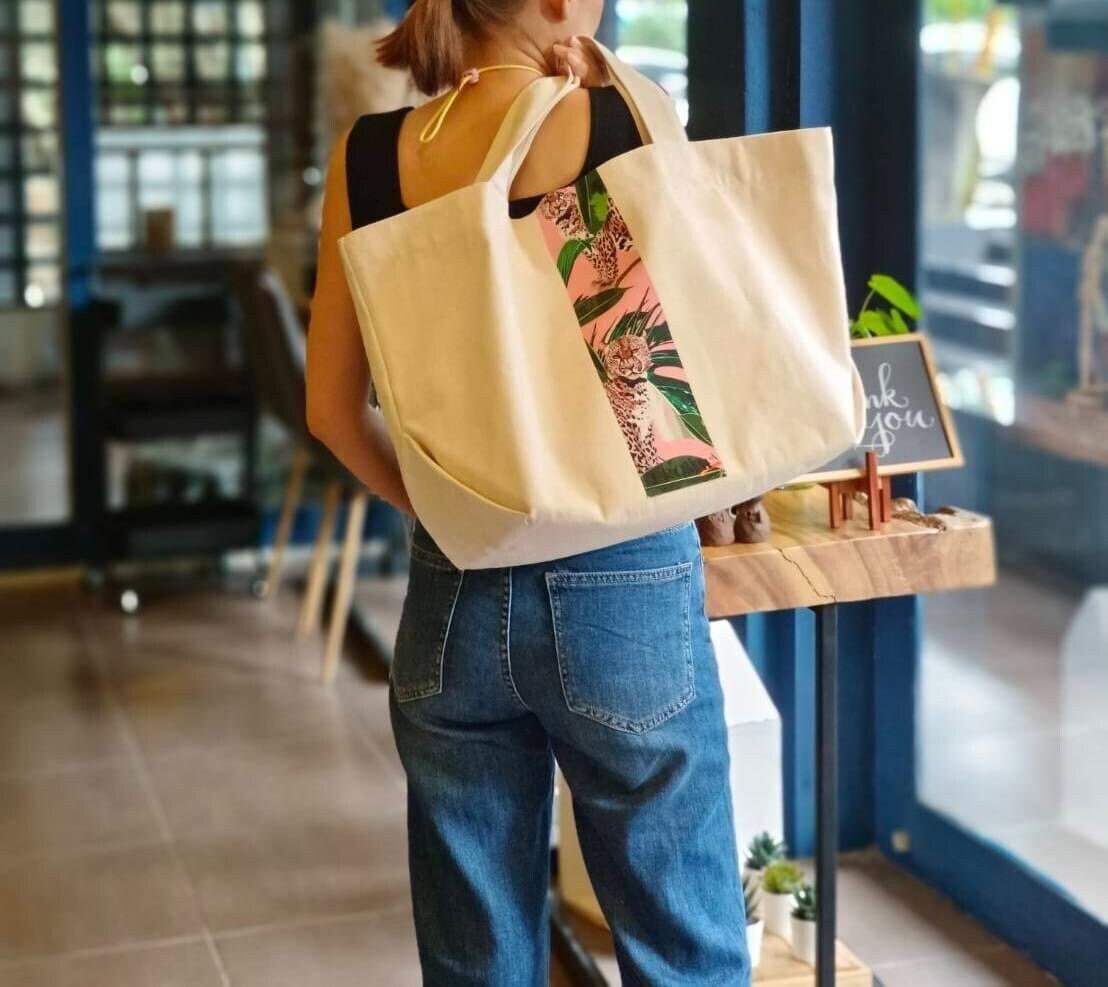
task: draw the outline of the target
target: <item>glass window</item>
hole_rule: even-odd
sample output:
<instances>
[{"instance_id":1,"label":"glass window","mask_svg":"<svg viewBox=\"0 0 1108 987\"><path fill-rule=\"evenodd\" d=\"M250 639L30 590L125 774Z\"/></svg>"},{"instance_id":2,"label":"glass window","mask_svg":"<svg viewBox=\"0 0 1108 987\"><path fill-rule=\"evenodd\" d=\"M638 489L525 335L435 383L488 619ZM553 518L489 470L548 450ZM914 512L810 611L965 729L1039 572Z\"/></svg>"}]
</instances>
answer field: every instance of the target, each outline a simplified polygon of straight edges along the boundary
<instances>
[{"instance_id":1,"label":"glass window","mask_svg":"<svg viewBox=\"0 0 1108 987\"><path fill-rule=\"evenodd\" d=\"M241 0L237 5L237 24L239 34L245 37L259 37L265 32L265 14L263 3L258 0Z\"/></svg>"},{"instance_id":2,"label":"glass window","mask_svg":"<svg viewBox=\"0 0 1108 987\"><path fill-rule=\"evenodd\" d=\"M104 63L107 82L117 84L133 83L136 67L143 64L141 48L137 45L129 44L111 43L106 46L104 52Z\"/></svg>"},{"instance_id":3,"label":"glass window","mask_svg":"<svg viewBox=\"0 0 1108 987\"><path fill-rule=\"evenodd\" d=\"M194 0L193 7L193 28L198 34L219 35L225 34L229 28L227 17L227 5L221 0Z\"/></svg>"},{"instance_id":4,"label":"glass window","mask_svg":"<svg viewBox=\"0 0 1108 987\"><path fill-rule=\"evenodd\" d=\"M150 16L151 30L156 34L181 35L185 30L185 8L183 3L172 0L164 0L153 3L150 8Z\"/></svg>"},{"instance_id":5,"label":"glass window","mask_svg":"<svg viewBox=\"0 0 1108 987\"><path fill-rule=\"evenodd\" d=\"M134 0L108 0L106 11L107 19L107 28L109 33L134 36L140 33L142 26L141 12L139 3Z\"/></svg>"},{"instance_id":6,"label":"glass window","mask_svg":"<svg viewBox=\"0 0 1108 987\"><path fill-rule=\"evenodd\" d=\"M52 0L22 0L20 7L20 26L23 33L28 34L48 34L54 30L54 14Z\"/></svg>"},{"instance_id":7,"label":"glass window","mask_svg":"<svg viewBox=\"0 0 1108 987\"><path fill-rule=\"evenodd\" d=\"M617 19L618 55L661 85L674 99L683 122L688 122L687 65L687 0L618 0L615 5Z\"/></svg>"},{"instance_id":8,"label":"glass window","mask_svg":"<svg viewBox=\"0 0 1108 987\"><path fill-rule=\"evenodd\" d=\"M151 47L151 67L154 80L159 83L167 81L173 82L183 80L185 72L185 48L179 44L156 44Z\"/></svg>"},{"instance_id":9,"label":"glass window","mask_svg":"<svg viewBox=\"0 0 1108 987\"><path fill-rule=\"evenodd\" d=\"M266 71L266 55L265 46L261 44L250 44L237 47L237 53L236 75L242 81L251 82L263 79Z\"/></svg>"},{"instance_id":10,"label":"glass window","mask_svg":"<svg viewBox=\"0 0 1108 987\"><path fill-rule=\"evenodd\" d=\"M1040 871L1101 920L1108 920L1108 820L1101 783L1108 744L1108 458L1108 145L1108 4L1008 5L985 0L925 0L920 52L922 65L921 264L922 323L933 339L947 402L953 406L967 461L964 471L925 475L928 506L955 502L993 517L999 564L998 584L990 590L927 599L918 714L919 786L922 801Z\"/></svg>"},{"instance_id":11,"label":"glass window","mask_svg":"<svg viewBox=\"0 0 1108 987\"><path fill-rule=\"evenodd\" d=\"M60 253L60 242L59 227L57 223L29 223L26 232L26 250L29 257L36 260L47 259L57 259Z\"/></svg>"},{"instance_id":12,"label":"glass window","mask_svg":"<svg viewBox=\"0 0 1108 987\"><path fill-rule=\"evenodd\" d=\"M56 214L59 210L60 193L58 179L53 175L27 177L24 183L24 209L29 215Z\"/></svg>"},{"instance_id":13,"label":"glass window","mask_svg":"<svg viewBox=\"0 0 1108 987\"><path fill-rule=\"evenodd\" d=\"M266 156L261 147L261 125L266 123L269 56L275 38L270 16L283 5L254 0L92 0L98 31L94 61L100 71L98 154L106 157L104 177L97 187L100 246L105 249L135 248L141 208L173 204L177 243L183 247L217 243L259 243L266 237L268 190L263 169L250 179L256 187L230 177L232 196L213 177L227 171L224 154L243 154L263 166ZM130 153L140 162L133 184L116 175ZM212 182L201 178L211 170Z\"/></svg>"},{"instance_id":14,"label":"glass window","mask_svg":"<svg viewBox=\"0 0 1108 987\"><path fill-rule=\"evenodd\" d=\"M52 89L36 89L24 91L21 100L23 121L28 127L46 129L55 127L56 121L56 92Z\"/></svg>"},{"instance_id":15,"label":"glass window","mask_svg":"<svg viewBox=\"0 0 1108 987\"><path fill-rule=\"evenodd\" d=\"M56 81L56 57L53 44L25 44L21 46L22 75L25 80L38 83L52 83Z\"/></svg>"}]
</instances>

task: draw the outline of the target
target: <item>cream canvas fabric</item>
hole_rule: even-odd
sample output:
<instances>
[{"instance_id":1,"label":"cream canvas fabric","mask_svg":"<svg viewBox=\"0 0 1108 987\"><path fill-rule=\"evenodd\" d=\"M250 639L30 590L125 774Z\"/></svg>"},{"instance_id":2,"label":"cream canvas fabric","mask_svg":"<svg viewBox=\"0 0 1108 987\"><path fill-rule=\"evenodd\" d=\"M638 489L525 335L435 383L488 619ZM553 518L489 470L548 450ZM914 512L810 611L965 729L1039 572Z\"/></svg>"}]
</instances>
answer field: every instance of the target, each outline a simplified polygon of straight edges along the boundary
<instances>
[{"instance_id":1,"label":"cream canvas fabric","mask_svg":"<svg viewBox=\"0 0 1108 987\"><path fill-rule=\"evenodd\" d=\"M819 467L858 440L864 425L863 394L850 355L829 131L813 130L701 142L688 141L667 95L598 45L636 118L645 145L610 161L569 188L550 193L531 216L509 218L508 189L542 120L577 82L547 77L528 86L510 109L475 184L342 237L340 248L379 399L413 505L434 540L459 568L509 566L549 560L637 537L736 504Z\"/></svg>"}]
</instances>

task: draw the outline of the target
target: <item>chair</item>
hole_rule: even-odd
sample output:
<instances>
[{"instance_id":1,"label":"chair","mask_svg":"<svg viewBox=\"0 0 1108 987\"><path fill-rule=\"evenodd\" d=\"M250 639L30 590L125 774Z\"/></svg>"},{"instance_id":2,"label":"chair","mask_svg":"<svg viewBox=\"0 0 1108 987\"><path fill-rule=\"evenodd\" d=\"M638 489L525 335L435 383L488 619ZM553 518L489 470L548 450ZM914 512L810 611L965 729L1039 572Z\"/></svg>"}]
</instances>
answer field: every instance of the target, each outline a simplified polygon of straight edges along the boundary
<instances>
[{"instance_id":1,"label":"chair","mask_svg":"<svg viewBox=\"0 0 1108 987\"><path fill-rule=\"evenodd\" d=\"M314 465L326 478L322 515L310 563L307 584L298 622L297 635L302 639L319 630L323 599L330 573L330 545L339 504L345 492L349 499L335 594L323 657L322 680L330 684L337 669L350 610L369 496L367 489L308 431L305 406L305 333L282 280L271 269L250 264L241 266L236 275L246 321L246 336L257 378L256 388L261 402L287 428L295 443L290 473L286 483L275 541L265 581L265 595L273 595L279 584L287 545L308 465Z\"/></svg>"}]
</instances>

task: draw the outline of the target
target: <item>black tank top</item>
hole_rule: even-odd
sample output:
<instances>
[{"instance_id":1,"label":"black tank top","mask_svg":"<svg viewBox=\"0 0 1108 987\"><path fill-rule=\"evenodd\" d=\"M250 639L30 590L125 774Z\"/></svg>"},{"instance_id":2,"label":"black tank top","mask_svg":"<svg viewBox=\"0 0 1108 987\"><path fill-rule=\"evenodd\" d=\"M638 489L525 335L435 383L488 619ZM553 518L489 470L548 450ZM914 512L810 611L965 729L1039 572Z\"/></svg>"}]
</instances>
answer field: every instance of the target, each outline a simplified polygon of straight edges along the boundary
<instances>
[{"instance_id":1,"label":"black tank top","mask_svg":"<svg viewBox=\"0 0 1108 987\"><path fill-rule=\"evenodd\" d=\"M411 106L394 111L363 115L354 124L347 139L346 160L347 185L352 225L355 229L406 211L401 197L399 169L396 152L401 125ZM591 116L589 142L582 176L608 160L641 145L641 139L627 105L613 86L588 88ZM542 195L512 201L509 206L511 217L523 217L538 207Z\"/></svg>"}]
</instances>

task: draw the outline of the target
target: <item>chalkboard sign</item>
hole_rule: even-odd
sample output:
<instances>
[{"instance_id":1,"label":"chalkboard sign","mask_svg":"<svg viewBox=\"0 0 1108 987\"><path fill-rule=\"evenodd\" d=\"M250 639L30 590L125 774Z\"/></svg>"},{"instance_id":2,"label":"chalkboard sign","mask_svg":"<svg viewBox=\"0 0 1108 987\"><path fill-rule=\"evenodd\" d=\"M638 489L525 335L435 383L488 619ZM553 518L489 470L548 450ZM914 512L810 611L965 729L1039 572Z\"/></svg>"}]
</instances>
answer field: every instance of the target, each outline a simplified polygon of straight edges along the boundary
<instances>
[{"instance_id":1,"label":"chalkboard sign","mask_svg":"<svg viewBox=\"0 0 1108 987\"><path fill-rule=\"evenodd\" d=\"M860 444L836 458L819 470L802 478L806 481L827 482L855 478L864 472L866 451L877 452L880 475L891 475L962 466L963 458L953 424L939 396L929 345L925 336L913 334L857 340L852 345L852 354L862 380L866 396L866 430Z\"/></svg>"}]
</instances>

